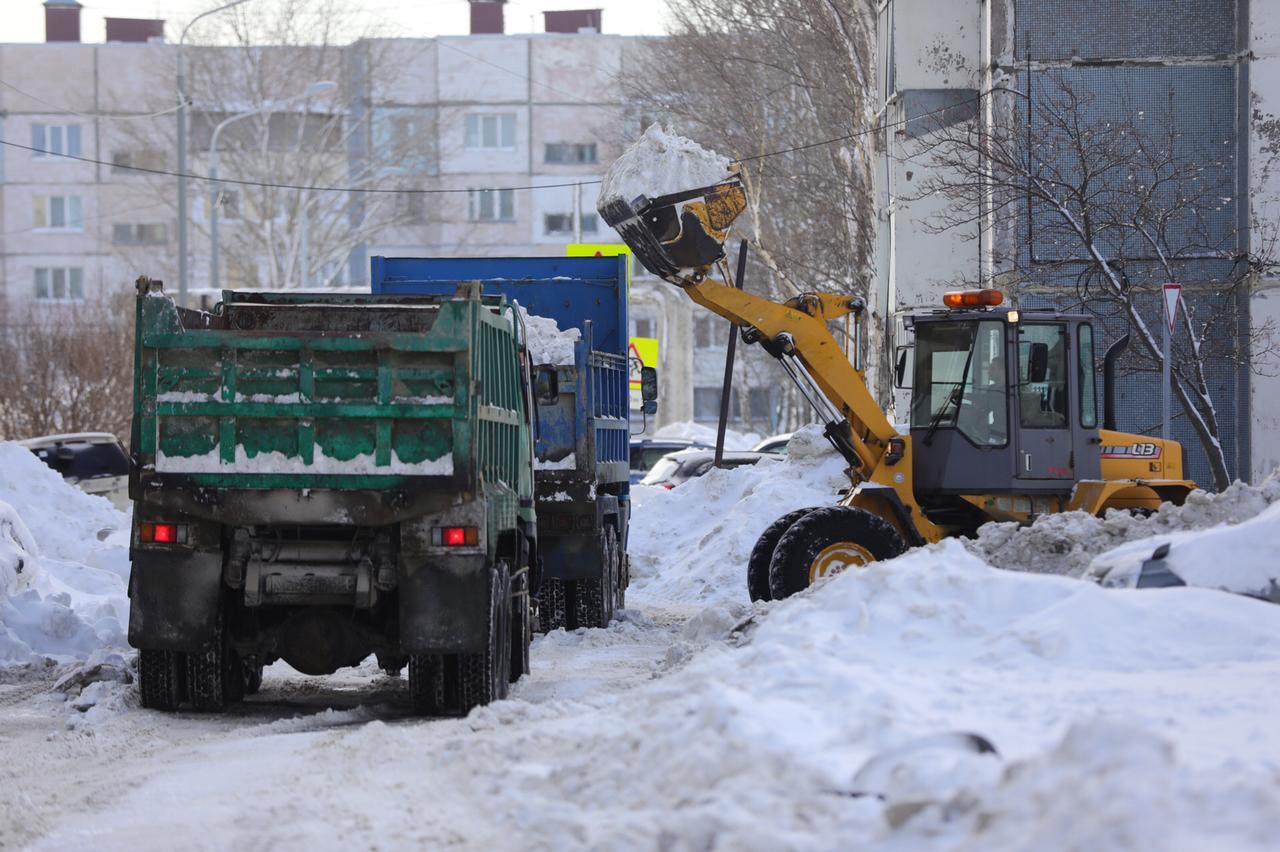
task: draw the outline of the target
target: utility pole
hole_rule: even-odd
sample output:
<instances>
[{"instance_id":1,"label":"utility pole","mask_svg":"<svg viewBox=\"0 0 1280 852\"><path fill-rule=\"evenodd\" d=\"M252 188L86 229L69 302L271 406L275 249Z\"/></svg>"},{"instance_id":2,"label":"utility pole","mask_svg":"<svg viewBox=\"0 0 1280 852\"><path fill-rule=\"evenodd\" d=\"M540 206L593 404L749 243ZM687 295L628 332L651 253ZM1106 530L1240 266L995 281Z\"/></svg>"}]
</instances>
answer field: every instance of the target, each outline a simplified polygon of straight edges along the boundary
<instances>
[{"instance_id":1,"label":"utility pole","mask_svg":"<svg viewBox=\"0 0 1280 852\"><path fill-rule=\"evenodd\" d=\"M1171 419L1171 337L1180 299L1181 284L1167 283L1162 286L1162 301L1164 309L1164 319L1162 341L1162 398L1163 412L1161 437L1165 440L1170 439Z\"/></svg>"}]
</instances>

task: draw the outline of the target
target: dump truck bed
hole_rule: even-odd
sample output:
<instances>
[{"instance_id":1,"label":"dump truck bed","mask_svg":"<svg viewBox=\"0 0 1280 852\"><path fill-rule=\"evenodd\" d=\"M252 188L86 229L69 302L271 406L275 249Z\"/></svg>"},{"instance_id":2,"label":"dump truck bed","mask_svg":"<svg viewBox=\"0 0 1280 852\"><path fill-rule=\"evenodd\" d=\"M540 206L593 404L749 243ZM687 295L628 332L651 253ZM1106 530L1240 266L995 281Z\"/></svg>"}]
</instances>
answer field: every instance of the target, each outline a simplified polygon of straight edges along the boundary
<instances>
[{"instance_id":1,"label":"dump truck bed","mask_svg":"<svg viewBox=\"0 0 1280 852\"><path fill-rule=\"evenodd\" d=\"M478 481L503 482L527 495L530 485L519 488L520 395L510 311L500 300L473 301L445 296L385 299L363 296L227 292L213 315L181 310L157 291L139 299L133 446L143 490L167 483L222 489L317 488L344 490L378 490L407 483L474 492Z\"/></svg>"}]
</instances>

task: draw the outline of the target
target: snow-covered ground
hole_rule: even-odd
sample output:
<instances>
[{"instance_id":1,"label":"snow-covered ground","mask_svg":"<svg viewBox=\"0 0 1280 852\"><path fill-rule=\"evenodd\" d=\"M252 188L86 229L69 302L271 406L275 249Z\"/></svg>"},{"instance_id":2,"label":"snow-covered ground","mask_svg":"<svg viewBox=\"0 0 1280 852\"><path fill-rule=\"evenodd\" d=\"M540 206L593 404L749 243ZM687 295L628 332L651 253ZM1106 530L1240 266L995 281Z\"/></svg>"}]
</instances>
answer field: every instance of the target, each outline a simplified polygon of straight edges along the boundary
<instances>
[{"instance_id":1,"label":"snow-covered ground","mask_svg":"<svg viewBox=\"0 0 1280 852\"><path fill-rule=\"evenodd\" d=\"M87 697L66 699L69 663L0 667L0 847L133 849L381 847L695 849L1271 849L1280 812L1280 735L1273 723L1280 671L1280 607L1206 588L1110 589L1074 577L1030 572L1040 552L1057 554L1061 541L1033 528L998 544L1030 563L993 568L995 544L947 542L833 580L787 601L751 606L741 568L762 527L791 508L833 502L841 468L813 433L801 433L787 458L705 476L669 491L646 489L637 494L632 546L635 577L623 618L609 629L552 633L533 646L534 673L514 686L511 698L458 720L414 720L400 683L379 675L372 664L311 680L277 663L259 695L224 717L140 711L131 687L115 679L89 685ZM1112 544L1176 535L1170 553L1190 552L1198 540L1257 567L1280 533L1272 483L1205 502L1178 525L1164 511ZM1046 566L1059 574L1084 574L1105 548L1071 562ZM1181 532L1216 512L1237 525L1191 535Z\"/></svg>"}]
</instances>

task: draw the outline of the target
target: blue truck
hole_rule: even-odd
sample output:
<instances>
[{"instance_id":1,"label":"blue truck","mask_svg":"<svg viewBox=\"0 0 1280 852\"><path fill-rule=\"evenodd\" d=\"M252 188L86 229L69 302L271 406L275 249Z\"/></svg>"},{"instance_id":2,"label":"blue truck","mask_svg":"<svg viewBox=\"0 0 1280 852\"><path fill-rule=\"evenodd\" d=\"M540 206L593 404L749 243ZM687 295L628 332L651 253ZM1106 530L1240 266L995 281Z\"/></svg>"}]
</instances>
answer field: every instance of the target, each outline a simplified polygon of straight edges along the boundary
<instances>
[{"instance_id":1,"label":"blue truck","mask_svg":"<svg viewBox=\"0 0 1280 852\"><path fill-rule=\"evenodd\" d=\"M461 282L480 281L486 296L503 295L523 306L529 314L555 320L561 330L578 329L582 336L574 343L573 359L539 375L555 377L555 387L537 387L535 430L535 501L538 532L537 553L531 563L540 630L606 626L623 606L630 572L626 551L630 513L629 482L629 428L630 424L626 257L395 258L376 256L371 261L372 292L377 295L440 295L453 293ZM656 395L656 378L646 382L646 399Z\"/></svg>"}]
</instances>

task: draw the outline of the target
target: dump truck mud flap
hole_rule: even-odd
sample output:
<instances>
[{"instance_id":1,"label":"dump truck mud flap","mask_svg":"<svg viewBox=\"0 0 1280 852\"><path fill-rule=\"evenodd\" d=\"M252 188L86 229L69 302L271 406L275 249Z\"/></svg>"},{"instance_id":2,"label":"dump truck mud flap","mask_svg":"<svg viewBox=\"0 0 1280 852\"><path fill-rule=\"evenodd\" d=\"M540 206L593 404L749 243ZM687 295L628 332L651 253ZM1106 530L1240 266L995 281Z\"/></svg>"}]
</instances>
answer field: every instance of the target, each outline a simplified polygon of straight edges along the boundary
<instances>
[{"instance_id":1,"label":"dump truck mud flap","mask_svg":"<svg viewBox=\"0 0 1280 852\"><path fill-rule=\"evenodd\" d=\"M130 598L129 641L133 647L157 650L196 651L213 634L221 591L222 559L220 552L158 552L134 551L130 579Z\"/></svg>"},{"instance_id":2,"label":"dump truck mud flap","mask_svg":"<svg viewBox=\"0 0 1280 852\"><path fill-rule=\"evenodd\" d=\"M481 652L485 649L488 633L487 622L490 560L484 552L464 555L416 557L402 562L399 585L400 644L403 652L413 654Z\"/></svg>"}]
</instances>

